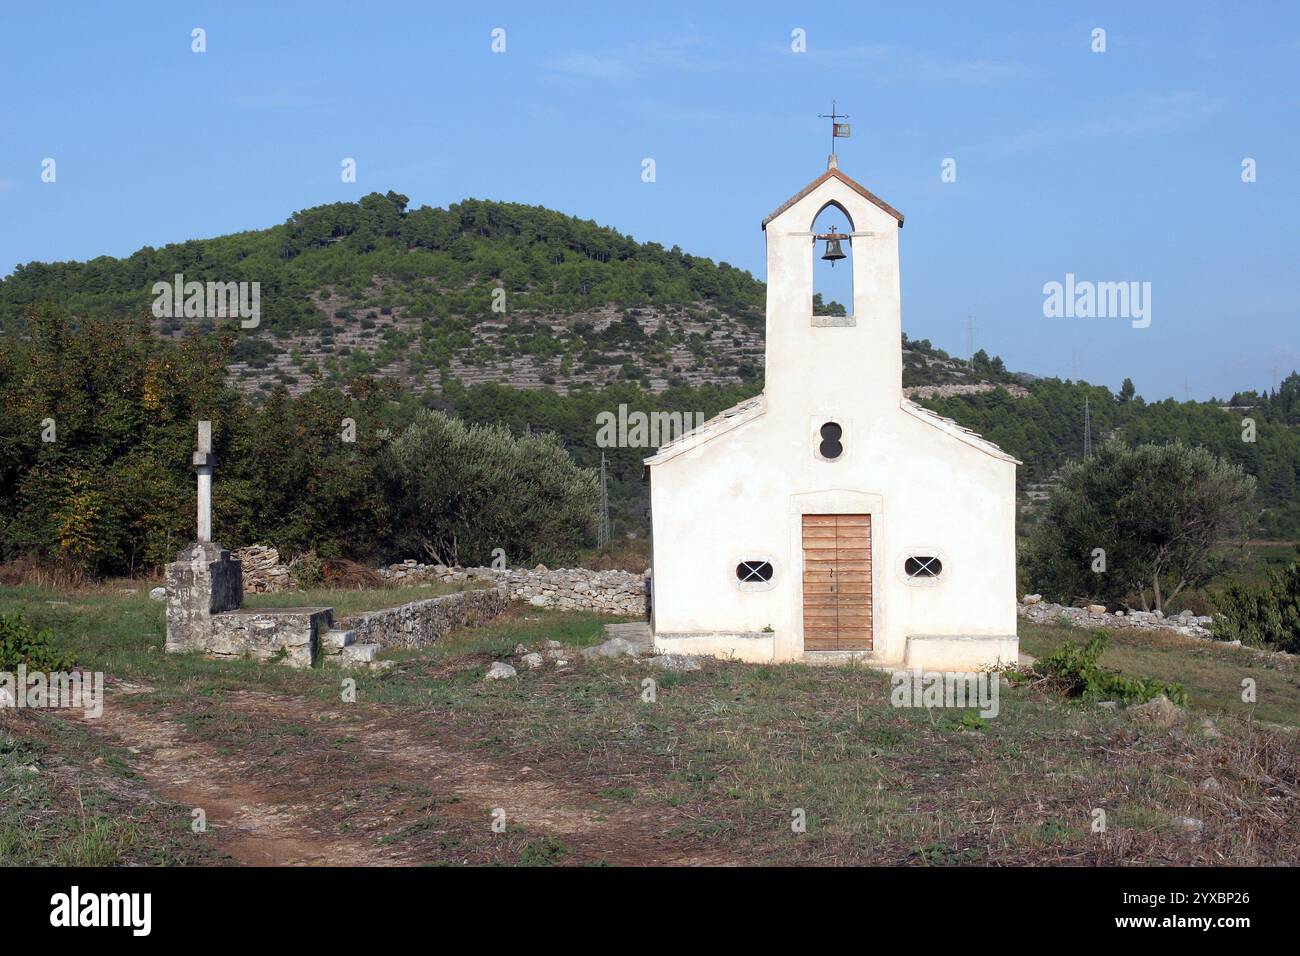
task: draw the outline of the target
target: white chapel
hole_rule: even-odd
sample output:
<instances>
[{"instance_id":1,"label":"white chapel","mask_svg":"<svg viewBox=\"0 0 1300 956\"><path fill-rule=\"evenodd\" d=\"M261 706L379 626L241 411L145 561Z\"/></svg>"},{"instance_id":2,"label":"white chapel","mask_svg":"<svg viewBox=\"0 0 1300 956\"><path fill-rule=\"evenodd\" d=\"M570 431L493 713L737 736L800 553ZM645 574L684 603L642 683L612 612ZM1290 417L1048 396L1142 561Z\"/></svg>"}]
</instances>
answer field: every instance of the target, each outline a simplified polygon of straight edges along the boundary
<instances>
[{"instance_id":1,"label":"white chapel","mask_svg":"<svg viewBox=\"0 0 1300 956\"><path fill-rule=\"evenodd\" d=\"M701 653L757 662L861 658L874 664L964 671L1017 661L1015 578L1015 459L981 437L915 404L903 396L899 251L903 215L842 172L833 155L826 171L765 219L767 257L765 390L659 449L647 462L652 506L652 628L658 652ZM827 252L850 246L853 289L850 315L814 315L813 265L825 242ZM846 232L816 234L812 223L830 205L848 221Z\"/></svg>"}]
</instances>

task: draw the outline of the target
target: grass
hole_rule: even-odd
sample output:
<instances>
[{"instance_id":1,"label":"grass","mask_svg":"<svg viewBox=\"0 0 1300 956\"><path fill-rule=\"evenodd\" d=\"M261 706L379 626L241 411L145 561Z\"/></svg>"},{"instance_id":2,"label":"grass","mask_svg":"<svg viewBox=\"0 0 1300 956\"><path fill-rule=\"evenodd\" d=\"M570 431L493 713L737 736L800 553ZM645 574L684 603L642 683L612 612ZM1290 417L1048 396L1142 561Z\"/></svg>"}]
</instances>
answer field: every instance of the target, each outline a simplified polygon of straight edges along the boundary
<instances>
[{"instance_id":1,"label":"grass","mask_svg":"<svg viewBox=\"0 0 1300 956\"><path fill-rule=\"evenodd\" d=\"M106 866L111 865L196 865L220 862L216 854L184 826L189 811L158 800L140 788L120 754L100 744L83 730L39 714L0 717L0 865Z\"/></svg>"},{"instance_id":2,"label":"grass","mask_svg":"<svg viewBox=\"0 0 1300 956\"><path fill-rule=\"evenodd\" d=\"M1137 630L1107 630L1108 644L1100 662L1104 667L1131 675L1152 676L1181 683L1188 692L1191 706L1212 715L1254 719L1294 728L1300 726L1300 677L1293 659L1268 657L1252 649L1211 641L1190 641L1168 632ZM1021 650L1040 658L1067 641L1085 641L1090 633L1085 630L1020 623ZM1242 680L1248 678L1255 683L1255 702L1242 701Z\"/></svg>"},{"instance_id":3,"label":"grass","mask_svg":"<svg viewBox=\"0 0 1300 956\"><path fill-rule=\"evenodd\" d=\"M1245 543L1249 558L1243 571L1235 578L1249 583L1260 583L1265 579L1267 570L1277 570L1297 560L1300 555L1300 541L1270 540L1256 540Z\"/></svg>"},{"instance_id":4,"label":"grass","mask_svg":"<svg viewBox=\"0 0 1300 956\"><path fill-rule=\"evenodd\" d=\"M384 672L354 672L367 726L392 725L464 753L472 760L574 792L609 821L577 834L515 827L494 840L472 807L445 789L447 772L423 774L406 788L339 725L316 716L339 701L339 672L330 667L308 671L162 654L163 607L145 596L82 593L67 597L33 588L0 588L0 611L21 607L88 667L153 688L132 696L133 705L177 722L189 738L239 759L249 774L321 784L316 765L356 792L341 802L369 818L322 810L321 825L419 851L427 861L572 865L607 861L652 838L645 863L688 852L752 863L961 865L1023 863L1296 863L1300 852L1295 814L1300 688L1293 663L1236 648L1144 632L1113 632L1103 666L1185 684L1192 702L1187 722L1171 731L1137 726L1126 713L1060 698L1031 683L1002 691L999 715L891 707L889 676L869 669L709 663L699 672L661 672L640 661L584 660L575 652L600 640L606 617L517 606L486 626L454 632L432 648L385 653L396 666ZM27 840L25 830L62 835L75 859L110 862L198 860L186 832L152 838L145 807L106 796L130 777L130 754L109 752L52 717L6 728L13 742L1 748L0 858L53 860L55 844ZM534 646L549 638L575 648L569 668L521 669L514 681L484 682L483 671L519 643ZM81 787L86 811L42 773L29 780L21 770L34 758L94 772ZM1038 657L1087 631L1024 625L1021 647ZM298 709L276 717L242 711L237 691L252 691ZM615 832L622 814L657 822L654 834ZM1191 835L1174 822L1188 816L1206 821L1203 832ZM1105 809L1110 825L1103 835L1090 829L1095 809ZM1241 681L1255 681L1256 703L1241 701ZM644 679L656 681L655 703L643 701ZM1204 717L1215 719L1221 738L1202 731Z\"/></svg>"}]
</instances>

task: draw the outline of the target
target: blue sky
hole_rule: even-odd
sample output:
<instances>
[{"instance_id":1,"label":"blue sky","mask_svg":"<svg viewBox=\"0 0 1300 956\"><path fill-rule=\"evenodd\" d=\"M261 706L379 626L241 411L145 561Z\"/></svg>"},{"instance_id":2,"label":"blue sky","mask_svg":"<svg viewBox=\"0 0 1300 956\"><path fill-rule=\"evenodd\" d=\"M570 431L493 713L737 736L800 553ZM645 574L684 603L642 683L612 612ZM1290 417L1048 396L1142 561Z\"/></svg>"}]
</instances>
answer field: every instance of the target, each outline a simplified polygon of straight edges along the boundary
<instances>
[{"instance_id":1,"label":"blue sky","mask_svg":"<svg viewBox=\"0 0 1300 956\"><path fill-rule=\"evenodd\" d=\"M764 274L762 217L824 169L831 97L851 116L853 138L840 142L841 168L902 211L903 323L908 334L964 354L967 314L975 317L975 345L1003 356L1011 369L1081 378L1115 387L1128 374L1147 398L1222 395L1240 388L1265 387L1300 364L1300 14L1286 3L862 4L671 3L627 4L254 3L231 0L5 5L0 22L0 276L19 263L129 254L138 247L269 226L304 207L395 188L420 206L480 197L540 204ZM1123 319L1045 319L1042 288L1069 273L1086 280L1152 282L1151 325L1139 330ZM358 183L340 181L342 158L358 160ZM57 159L57 183L40 182L43 158ZM206 29L208 53L190 52L194 27ZM506 53L491 52L491 30L505 29ZM1240 181L1245 157L1257 162L1257 182ZM645 157L656 160L657 182L641 182ZM940 182L946 158L956 159L957 182ZM1089 49L1097 26L1106 30L1106 53ZM794 29L806 31L807 52L790 49Z\"/></svg>"}]
</instances>

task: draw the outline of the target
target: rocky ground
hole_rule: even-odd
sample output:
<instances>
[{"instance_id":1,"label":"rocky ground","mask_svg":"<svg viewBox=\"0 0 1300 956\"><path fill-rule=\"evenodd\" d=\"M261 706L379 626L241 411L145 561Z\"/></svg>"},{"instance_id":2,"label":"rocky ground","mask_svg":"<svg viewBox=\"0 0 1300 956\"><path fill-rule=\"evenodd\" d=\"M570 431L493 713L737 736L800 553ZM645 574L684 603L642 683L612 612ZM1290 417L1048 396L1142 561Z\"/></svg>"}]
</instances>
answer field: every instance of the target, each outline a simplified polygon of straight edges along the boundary
<instances>
[{"instance_id":1,"label":"rocky ground","mask_svg":"<svg viewBox=\"0 0 1300 956\"><path fill-rule=\"evenodd\" d=\"M762 372L765 334L761 315L735 315L702 301L685 306L624 308L608 304L573 313L511 313L470 321L467 341L458 339L444 372L466 385L494 383L520 388L549 388L563 394L581 383L600 387L627 378L626 367L637 370L637 378L654 393L673 385L737 385ZM228 365L228 382L246 392L260 394L279 384L298 395L335 374L346 378L358 370L414 391L441 389L444 370L420 355L425 333L438 319L411 314L402 305L383 308L365 303L378 301L389 281L375 276L369 294L359 302L327 288L311 295L321 317L320 327L280 331L266 329L248 333ZM929 383L905 389L913 399L978 394L1000 386L973 379L967 363L904 348L905 379L917 375ZM156 322L156 330L165 337L182 338L186 329ZM1001 385L1018 398L1027 392L1019 385ZM549 343L540 351L527 343L539 336Z\"/></svg>"}]
</instances>

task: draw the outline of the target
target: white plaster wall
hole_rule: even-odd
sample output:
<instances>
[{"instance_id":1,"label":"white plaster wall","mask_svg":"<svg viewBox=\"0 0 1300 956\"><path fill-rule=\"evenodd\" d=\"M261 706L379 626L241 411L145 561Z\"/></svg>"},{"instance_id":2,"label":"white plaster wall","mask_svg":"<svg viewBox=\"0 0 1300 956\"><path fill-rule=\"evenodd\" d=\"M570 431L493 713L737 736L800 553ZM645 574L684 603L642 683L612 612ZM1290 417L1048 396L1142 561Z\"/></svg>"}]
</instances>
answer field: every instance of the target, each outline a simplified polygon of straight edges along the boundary
<instances>
[{"instance_id":1,"label":"white plaster wall","mask_svg":"<svg viewBox=\"0 0 1300 956\"><path fill-rule=\"evenodd\" d=\"M902 409L897 221L841 182L832 179L768 224L768 285L766 413L651 468L655 635L757 632L772 628L772 658L784 661L802 656L802 513L867 513L872 515L875 651L886 661L903 661L908 635L1015 635L1014 464L963 441ZM876 234L853 239L855 327L811 326L813 218L829 199L837 200L851 218L854 231ZM736 585L735 564L750 557L773 561L776 575L769 590L743 590ZM922 584L906 581L901 565L909 554L939 554L944 566L940 579ZM832 463L815 457L817 427L830 418L844 426L844 454Z\"/></svg>"}]
</instances>

